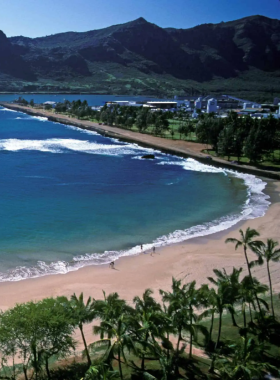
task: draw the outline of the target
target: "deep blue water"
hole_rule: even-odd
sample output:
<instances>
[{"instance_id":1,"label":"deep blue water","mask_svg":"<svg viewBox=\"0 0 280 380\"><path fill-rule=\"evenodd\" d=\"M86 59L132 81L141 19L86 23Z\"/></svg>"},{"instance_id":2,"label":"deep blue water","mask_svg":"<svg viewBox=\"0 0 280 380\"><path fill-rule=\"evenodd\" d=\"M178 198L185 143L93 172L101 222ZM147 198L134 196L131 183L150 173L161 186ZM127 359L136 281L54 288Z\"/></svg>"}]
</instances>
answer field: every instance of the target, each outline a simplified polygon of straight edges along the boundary
<instances>
[{"instance_id":1,"label":"deep blue water","mask_svg":"<svg viewBox=\"0 0 280 380\"><path fill-rule=\"evenodd\" d=\"M139 244L144 244L145 249L150 249L152 244L161 245L212 232L229 227L245 216L254 217L254 210L261 214L267 206L262 196L263 183L252 176L230 174L221 169L203 165L191 159L187 160L156 152L156 160L143 160L140 156L152 150L103 137L93 132L89 132L0 108L0 255L1 279L17 279L49 273L65 272L89 263L104 263L125 254L134 254L140 251ZM253 197L248 198L248 185Z\"/></svg>"},{"instance_id":2,"label":"deep blue water","mask_svg":"<svg viewBox=\"0 0 280 380\"><path fill-rule=\"evenodd\" d=\"M145 97L137 96L129 96L99 95L89 95L77 94L73 95L67 94L56 94L58 95L52 94L0 94L0 101L13 101L19 98L20 96L29 101L33 99L35 103L42 103L48 101L62 102L66 99L70 101L76 100L80 99L82 101L87 100L90 106L97 106L104 105L106 101L123 100L141 101L150 100L157 100L154 98Z\"/></svg>"}]
</instances>

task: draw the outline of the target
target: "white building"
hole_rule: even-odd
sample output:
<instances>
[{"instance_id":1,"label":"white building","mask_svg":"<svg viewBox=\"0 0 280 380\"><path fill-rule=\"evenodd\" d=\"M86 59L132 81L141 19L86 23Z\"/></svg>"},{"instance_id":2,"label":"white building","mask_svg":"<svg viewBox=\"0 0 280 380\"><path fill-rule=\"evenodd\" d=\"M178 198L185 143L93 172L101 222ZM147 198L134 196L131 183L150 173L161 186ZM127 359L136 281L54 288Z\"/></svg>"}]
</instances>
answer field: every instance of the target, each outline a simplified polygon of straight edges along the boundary
<instances>
[{"instance_id":1,"label":"white building","mask_svg":"<svg viewBox=\"0 0 280 380\"><path fill-rule=\"evenodd\" d=\"M248 108L252 108L252 105L254 104L250 103L243 103L243 108L244 110Z\"/></svg>"},{"instance_id":2,"label":"white building","mask_svg":"<svg viewBox=\"0 0 280 380\"><path fill-rule=\"evenodd\" d=\"M57 103L58 102L51 101L47 101L42 104L45 106L52 106L53 109L56 105Z\"/></svg>"},{"instance_id":3,"label":"white building","mask_svg":"<svg viewBox=\"0 0 280 380\"><path fill-rule=\"evenodd\" d=\"M209 99L207 103L207 113L216 113L217 111L217 100L213 98L211 99Z\"/></svg>"},{"instance_id":4,"label":"white building","mask_svg":"<svg viewBox=\"0 0 280 380\"><path fill-rule=\"evenodd\" d=\"M243 108L244 110L250 108L261 108L261 105L256 103L248 103L244 102L243 104Z\"/></svg>"},{"instance_id":5,"label":"white building","mask_svg":"<svg viewBox=\"0 0 280 380\"><path fill-rule=\"evenodd\" d=\"M195 108L198 109L202 109L202 99L200 96L195 102Z\"/></svg>"}]
</instances>

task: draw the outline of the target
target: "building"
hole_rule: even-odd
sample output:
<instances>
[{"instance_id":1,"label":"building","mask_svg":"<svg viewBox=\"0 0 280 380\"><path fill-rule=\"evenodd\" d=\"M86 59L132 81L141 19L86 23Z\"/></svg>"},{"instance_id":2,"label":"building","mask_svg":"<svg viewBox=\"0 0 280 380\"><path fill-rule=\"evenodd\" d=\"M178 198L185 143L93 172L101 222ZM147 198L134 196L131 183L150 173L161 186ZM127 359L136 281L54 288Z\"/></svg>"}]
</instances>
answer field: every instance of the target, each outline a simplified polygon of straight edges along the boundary
<instances>
[{"instance_id":1,"label":"building","mask_svg":"<svg viewBox=\"0 0 280 380\"><path fill-rule=\"evenodd\" d=\"M211 99L209 99L207 103L207 113L216 113L217 111L217 100L213 98Z\"/></svg>"},{"instance_id":2,"label":"building","mask_svg":"<svg viewBox=\"0 0 280 380\"><path fill-rule=\"evenodd\" d=\"M195 103L195 109L202 109L202 98L200 97L195 101L194 105Z\"/></svg>"},{"instance_id":3,"label":"building","mask_svg":"<svg viewBox=\"0 0 280 380\"><path fill-rule=\"evenodd\" d=\"M156 108L163 109L172 109L177 108L177 102L173 101L148 101L147 104L148 105L152 106Z\"/></svg>"},{"instance_id":4,"label":"building","mask_svg":"<svg viewBox=\"0 0 280 380\"><path fill-rule=\"evenodd\" d=\"M46 106L51 106L53 108L56 106L57 102L51 101L47 101L43 103L44 108Z\"/></svg>"},{"instance_id":5,"label":"building","mask_svg":"<svg viewBox=\"0 0 280 380\"><path fill-rule=\"evenodd\" d=\"M141 102L130 101L122 100L118 100L116 101L110 101L106 102L106 105L109 107L118 106L116 105L121 106L135 107L139 107L143 106L143 103Z\"/></svg>"}]
</instances>

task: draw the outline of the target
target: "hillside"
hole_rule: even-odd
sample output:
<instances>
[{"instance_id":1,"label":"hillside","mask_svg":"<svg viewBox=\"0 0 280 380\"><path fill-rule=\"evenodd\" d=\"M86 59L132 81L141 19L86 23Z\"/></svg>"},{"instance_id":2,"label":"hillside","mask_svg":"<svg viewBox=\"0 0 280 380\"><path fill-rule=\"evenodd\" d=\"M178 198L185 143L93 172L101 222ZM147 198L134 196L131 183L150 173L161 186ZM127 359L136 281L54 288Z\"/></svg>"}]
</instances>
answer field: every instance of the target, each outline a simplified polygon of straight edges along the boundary
<instances>
[{"instance_id":1,"label":"hillside","mask_svg":"<svg viewBox=\"0 0 280 380\"><path fill-rule=\"evenodd\" d=\"M260 16L253 16L225 23L201 25L188 29L161 28L141 18L128 23L82 33L70 32L32 39L23 36L8 38L1 31L0 38L0 91L62 91L125 94L153 94L158 96L178 94L219 93L227 92L245 97L270 98L280 93L280 21Z\"/></svg>"}]
</instances>

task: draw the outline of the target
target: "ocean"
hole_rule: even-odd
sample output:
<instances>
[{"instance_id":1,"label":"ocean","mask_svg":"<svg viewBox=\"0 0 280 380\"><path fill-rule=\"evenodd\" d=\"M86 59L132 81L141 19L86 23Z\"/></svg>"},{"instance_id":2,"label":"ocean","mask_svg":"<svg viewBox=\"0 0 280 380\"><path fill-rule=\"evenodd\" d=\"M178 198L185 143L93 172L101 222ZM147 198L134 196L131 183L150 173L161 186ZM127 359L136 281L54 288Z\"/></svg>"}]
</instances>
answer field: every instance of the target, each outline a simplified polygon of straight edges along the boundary
<instances>
[{"instance_id":1,"label":"ocean","mask_svg":"<svg viewBox=\"0 0 280 380\"><path fill-rule=\"evenodd\" d=\"M123 142L74 127L47 121L47 119L7 110L0 107L0 265L0 281L16 281L27 278L76 270L83 266L105 264L122 256L139 255L141 243L145 250L185 240L193 237L206 235L226 229L243 219L254 218L264 214L269 204L268 197L263 193L266 183L255 176L202 164L192 159L184 159L142 147L136 144ZM154 153L156 160L142 159L143 154ZM92 105L102 102L100 98L90 101ZM47 94L43 100L53 100Z\"/></svg>"}]
</instances>

